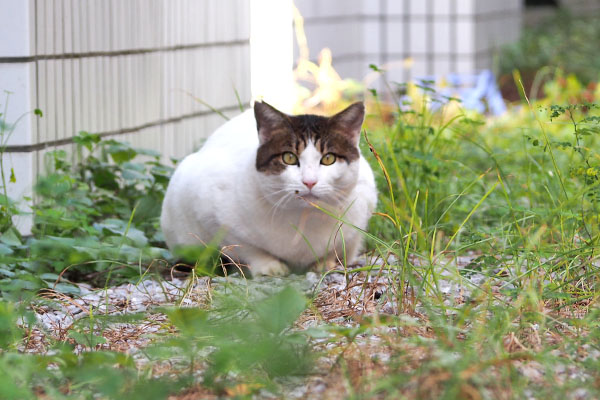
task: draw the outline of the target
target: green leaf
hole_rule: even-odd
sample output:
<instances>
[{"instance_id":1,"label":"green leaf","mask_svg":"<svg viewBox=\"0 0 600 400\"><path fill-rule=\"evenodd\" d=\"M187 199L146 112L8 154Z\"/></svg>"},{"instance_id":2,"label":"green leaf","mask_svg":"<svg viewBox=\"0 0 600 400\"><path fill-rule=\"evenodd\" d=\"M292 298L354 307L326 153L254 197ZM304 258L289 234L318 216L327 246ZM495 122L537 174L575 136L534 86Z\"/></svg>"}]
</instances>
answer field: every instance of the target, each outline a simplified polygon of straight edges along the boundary
<instances>
[{"instance_id":1,"label":"green leaf","mask_svg":"<svg viewBox=\"0 0 600 400\"><path fill-rule=\"evenodd\" d=\"M40 278L46 281L51 281L53 282L58 280L59 279L59 275L55 273L44 273L40 275Z\"/></svg>"},{"instance_id":2,"label":"green leaf","mask_svg":"<svg viewBox=\"0 0 600 400\"><path fill-rule=\"evenodd\" d=\"M600 128L594 127L588 127L586 128L579 128L577 131L579 135L584 136L588 136L593 134L597 134L600 132Z\"/></svg>"},{"instance_id":3,"label":"green leaf","mask_svg":"<svg viewBox=\"0 0 600 400\"><path fill-rule=\"evenodd\" d=\"M166 186L168 183L171 176L173 172L173 168L162 165L156 165L151 168L150 172L155 179L157 183L159 183Z\"/></svg>"},{"instance_id":4,"label":"green leaf","mask_svg":"<svg viewBox=\"0 0 600 400\"><path fill-rule=\"evenodd\" d=\"M150 219L148 218L159 217L161 210L161 200L153 196L149 195L142 198L137 205L136 209L136 213L134 216L134 221L142 221Z\"/></svg>"},{"instance_id":5,"label":"green leaf","mask_svg":"<svg viewBox=\"0 0 600 400\"><path fill-rule=\"evenodd\" d=\"M117 181L117 176L113 172L108 169L104 168L99 168L94 171L93 176L94 183L99 187L110 190L116 190L120 187Z\"/></svg>"},{"instance_id":6,"label":"green leaf","mask_svg":"<svg viewBox=\"0 0 600 400\"><path fill-rule=\"evenodd\" d=\"M14 170L15 169L11 167L10 174L9 182L10 181L12 183L16 183L16 178Z\"/></svg>"},{"instance_id":7,"label":"green leaf","mask_svg":"<svg viewBox=\"0 0 600 400\"><path fill-rule=\"evenodd\" d=\"M82 333L74 330L70 330L68 336L75 340L79 344L93 348L97 345L106 343L106 338L92 334L86 333Z\"/></svg>"},{"instance_id":8,"label":"green leaf","mask_svg":"<svg viewBox=\"0 0 600 400\"><path fill-rule=\"evenodd\" d=\"M34 115L41 117L43 117L43 113L41 109L37 108L34 111Z\"/></svg>"},{"instance_id":9,"label":"green leaf","mask_svg":"<svg viewBox=\"0 0 600 400\"><path fill-rule=\"evenodd\" d=\"M95 134L91 134L84 131L80 131L78 135L73 138L73 141L77 144L86 147L90 151L92 151L94 145L100 142L101 139L99 135Z\"/></svg>"},{"instance_id":10,"label":"green leaf","mask_svg":"<svg viewBox=\"0 0 600 400\"><path fill-rule=\"evenodd\" d=\"M275 295L263 300L255 306L255 310L263 326L269 331L273 333L280 333L285 329L290 327L305 309L307 305L307 301L304 295L297 290L291 287L287 287Z\"/></svg>"},{"instance_id":11,"label":"green leaf","mask_svg":"<svg viewBox=\"0 0 600 400\"><path fill-rule=\"evenodd\" d=\"M114 141L108 141L109 145L107 149L108 152L115 163L120 164L131 160L138 154L136 150L131 147L126 143L122 143Z\"/></svg>"},{"instance_id":12,"label":"green leaf","mask_svg":"<svg viewBox=\"0 0 600 400\"><path fill-rule=\"evenodd\" d=\"M0 256L4 256L6 255L13 254L14 252L10 247L2 243L0 243Z\"/></svg>"},{"instance_id":13,"label":"green leaf","mask_svg":"<svg viewBox=\"0 0 600 400\"><path fill-rule=\"evenodd\" d=\"M135 150L138 154L145 155L152 157L157 158L161 157L161 152L155 150L149 149L147 149L135 148Z\"/></svg>"},{"instance_id":14,"label":"green leaf","mask_svg":"<svg viewBox=\"0 0 600 400\"><path fill-rule=\"evenodd\" d=\"M124 179L130 181L134 181L136 180L141 181L150 179L150 176L147 175L141 172L131 169L124 168L122 171L122 175Z\"/></svg>"},{"instance_id":15,"label":"green leaf","mask_svg":"<svg viewBox=\"0 0 600 400\"><path fill-rule=\"evenodd\" d=\"M0 236L0 242L1 242L9 246L18 246L22 245L21 238L20 240L19 236L14 228L10 228Z\"/></svg>"},{"instance_id":16,"label":"green leaf","mask_svg":"<svg viewBox=\"0 0 600 400\"><path fill-rule=\"evenodd\" d=\"M321 339L330 338L333 336L329 329L325 327L312 327L305 330L304 333L310 337L316 339Z\"/></svg>"},{"instance_id":17,"label":"green leaf","mask_svg":"<svg viewBox=\"0 0 600 400\"><path fill-rule=\"evenodd\" d=\"M15 344L21 337L22 333L17 327L17 311L14 304L2 301L0 304L0 349L4 349L8 346Z\"/></svg>"},{"instance_id":18,"label":"green leaf","mask_svg":"<svg viewBox=\"0 0 600 400\"><path fill-rule=\"evenodd\" d=\"M195 336L199 334L205 334L207 329L207 323L208 315L207 311L199 308L176 308L174 309L167 309L165 312L172 324L180 330L182 334L189 336Z\"/></svg>"},{"instance_id":19,"label":"green leaf","mask_svg":"<svg viewBox=\"0 0 600 400\"><path fill-rule=\"evenodd\" d=\"M121 236L125 235L125 236L133 241L136 246L142 247L146 245L148 241L143 231L140 230L133 226L127 227L128 223L125 221L117 219L107 219L99 223L94 224L94 227L99 230L104 230Z\"/></svg>"},{"instance_id":20,"label":"green leaf","mask_svg":"<svg viewBox=\"0 0 600 400\"><path fill-rule=\"evenodd\" d=\"M24 290L37 290L47 286L45 283L33 275L21 273L18 278L13 278L8 282L4 282L0 283L0 291L5 291L7 292L12 291L21 292Z\"/></svg>"},{"instance_id":21,"label":"green leaf","mask_svg":"<svg viewBox=\"0 0 600 400\"><path fill-rule=\"evenodd\" d=\"M377 72L381 72L381 69L374 64L369 64L369 68L374 71Z\"/></svg>"},{"instance_id":22,"label":"green leaf","mask_svg":"<svg viewBox=\"0 0 600 400\"><path fill-rule=\"evenodd\" d=\"M80 289L76 286L72 284L66 283L59 283L55 285L51 285L52 288L57 291L62 293L74 295L78 295L82 293L81 292Z\"/></svg>"}]
</instances>

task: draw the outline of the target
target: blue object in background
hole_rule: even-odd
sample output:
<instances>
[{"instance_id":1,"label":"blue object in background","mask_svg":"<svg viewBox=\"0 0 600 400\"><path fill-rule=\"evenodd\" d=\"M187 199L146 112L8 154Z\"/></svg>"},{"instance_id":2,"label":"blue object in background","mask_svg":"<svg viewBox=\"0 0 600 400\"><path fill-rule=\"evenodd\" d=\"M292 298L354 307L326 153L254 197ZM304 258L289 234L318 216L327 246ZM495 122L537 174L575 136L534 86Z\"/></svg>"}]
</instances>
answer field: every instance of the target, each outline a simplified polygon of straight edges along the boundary
<instances>
[{"instance_id":1,"label":"blue object in background","mask_svg":"<svg viewBox=\"0 0 600 400\"><path fill-rule=\"evenodd\" d=\"M447 83L446 87L440 87L435 84L440 81L440 77L433 76L421 78L423 85L433 88L440 97L445 98L452 97L460 99L463 107L466 109L473 110L483 113L487 111L494 115L500 115L506 112L506 106L496 82L494 75L490 70L484 70L477 74L449 74L444 77ZM434 109L440 107L440 102L435 102L430 106Z\"/></svg>"}]
</instances>

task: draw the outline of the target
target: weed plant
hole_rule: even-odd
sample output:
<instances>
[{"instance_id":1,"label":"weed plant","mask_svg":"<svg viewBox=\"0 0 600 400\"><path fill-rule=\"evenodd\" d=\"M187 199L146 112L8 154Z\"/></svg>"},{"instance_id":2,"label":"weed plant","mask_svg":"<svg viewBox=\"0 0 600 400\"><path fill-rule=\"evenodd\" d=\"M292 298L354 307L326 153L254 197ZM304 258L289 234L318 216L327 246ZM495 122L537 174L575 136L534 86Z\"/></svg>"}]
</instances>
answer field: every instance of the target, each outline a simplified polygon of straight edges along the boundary
<instances>
[{"instance_id":1,"label":"weed plant","mask_svg":"<svg viewBox=\"0 0 600 400\"><path fill-rule=\"evenodd\" d=\"M377 238L393 244L391 248L400 260L417 260L411 267L439 262L443 258L475 253L485 255L492 269L497 269L502 260L512 259L518 267L514 272L526 267L528 277L544 272L552 272L552 281L564 272L562 290L571 293L579 290L566 282L574 283L585 273L589 284L598 277L589 276L586 265L597 256L598 237L598 173L600 157L596 150L600 131L598 106L593 103L543 106L533 103L525 120L527 127L520 126L514 115L488 123L479 116L460 111L449 112L451 106L432 113L426 103L435 97L428 85L416 85L425 96L413 101L405 98L393 111L395 124L365 134L376 159L372 166L384 171L378 178L379 187L387 194L381 198L380 215L372 220L371 232L377 232ZM378 102L378 96L375 92L376 109L382 109Z\"/></svg>"},{"instance_id":2,"label":"weed plant","mask_svg":"<svg viewBox=\"0 0 600 400\"><path fill-rule=\"evenodd\" d=\"M597 348L598 342L591 334L598 295L598 170L600 158L597 152L600 129L597 103L548 105L544 102L530 103L521 87L525 111L490 121L451 106L433 112L426 106L436 99L428 82L403 88L402 92L419 91L421 96L401 99L392 111L394 124L365 133L366 143L375 156L371 164L383 172L377 179L382 192L379 215L372 220L369 237L377 255L386 261L382 269L395 272L388 279L400 311L425 315L430 332L411 336L407 346L406 333L389 337L403 349L393 353L398 360L372 390L362 394L427 398L519 398L533 393L568 398L576 387L583 393L598 393L596 359L577 360L571 352L575 348ZM452 277L472 288L467 298L448 298L446 282ZM566 382L556 374L568 364L582 377L578 383ZM530 364L547 374L535 382L518 377ZM477 273L486 277L482 286L462 280ZM385 110L377 92L373 92L376 110ZM399 333L409 329L405 321L397 323ZM457 269L466 256L470 263ZM373 118L390 119L381 113ZM586 315L579 320L573 315Z\"/></svg>"},{"instance_id":3,"label":"weed plant","mask_svg":"<svg viewBox=\"0 0 600 400\"><path fill-rule=\"evenodd\" d=\"M262 389L281 394L281 379L315 373L314 357L324 356L334 359L326 373L332 397L365 398L552 398L597 397L600 393L598 316L599 156L600 111L596 103L560 104L524 99L521 108L494 120L464 111L455 99L439 99L427 81L415 86L386 83L394 94L407 93L391 106L374 90L362 147L376 174L381 199L367 235L370 258L364 267L344 270L346 278L362 277L357 287L359 300L373 304L369 312L355 307L341 319L327 320L316 297L308 299L296 289L285 288L294 278L266 281L276 289L256 298L261 281L220 280L212 276L213 266L199 265L192 272L210 275L212 283L224 284L203 308L153 308L142 315L106 316L95 310L72 326L66 338L53 338L46 354L32 355L21 353L37 324L28 306L41 300L28 298L47 287L75 295L77 288L60 278L94 279L102 285L144 277L147 266L168 257L158 227L159 206L172 168L159 162L159 155L82 132L76 139L80 162L71 163L64 152L51 153L51 173L37 184L33 236L24 239L10 224L10 216L3 215L0 268L3 301L0 305L0 398L93 398L163 398L173 393L238 397L260 396ZM133 355L102 350L104 329L115 324L134 324L160 315L165 317L151 344L136 353L147 361L141 366ZM304 331L292 327L302 312L313 314L319 323ZM209 264L216 262L213 248L195 255ZM377 279L386 288L376 297L367 285ZM433 101L443 101L444 107L430 108ZM550 81L548 90L559 90L561 86ZM6 202L3 211L18 212ZM160 373L162 365L169 364L168 373ZM447 289L458 284L463 290Z\"/></svg>"},{"instance_id":4,"label":"weed plant","mask_svg":"<svg viewBox=\"0 0 600 400\"><path fill-rule=\"evenodd\" d=\"M78 291L75 287L67 285L69 279L79 280L84 279L99 286L138 277L150 261L168 258L159 226L160 206L173 168L160 163L160 153L134 148L127 144L111 140L101 141L97 135L81 132L75 139L78 162L71 164L69 155L62 149L47 153L48 174L40 178L35 188L37 200L32 206L33 220L32 236L24 239L13 225L7 224L0 238L1 267L0 272L3 293L24 288L31 290L50 287L63 291ZM11 220L10 212L5 214L7 222Z\"/></svg>"}]
</instances>

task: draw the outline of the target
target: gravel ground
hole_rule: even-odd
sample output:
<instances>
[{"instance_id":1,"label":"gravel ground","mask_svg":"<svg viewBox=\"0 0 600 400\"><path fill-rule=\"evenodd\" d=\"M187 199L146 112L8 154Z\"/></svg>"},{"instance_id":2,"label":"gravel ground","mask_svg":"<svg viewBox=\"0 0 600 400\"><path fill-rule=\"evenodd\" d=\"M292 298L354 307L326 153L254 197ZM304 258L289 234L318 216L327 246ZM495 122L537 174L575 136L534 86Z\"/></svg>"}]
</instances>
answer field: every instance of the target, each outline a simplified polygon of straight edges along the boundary
<instances>
[{"instance_id":1,"label":"gravel ground","mask_svg":"<svg viewBox=\"0 0 600 400\"><path fill-rule=\"evenodd\" d=\"M234 284L246 288L247 295L257 299L276 292L285 285L292 285L314 299L313 303L319 313L305 312L296 323L296 329L306 329L326 323L355 327L357 316L377 314L398 314L397 296L389 282L397 272L381 270L367 274L363 273L347 274L341 270L322 275L314 272L282 278L272 277L259 277L248 281L236 276L209 279L203 278L176 277L169 279L148 279L135 284L126 284L105 289L98 289L79 283L80 295L72 297L53 291L46 291L32 307L38 323L20 349L30 353L46 353L50 340L67 340L75 345L75 352L87 351L89 347L75 343L70 332L78 329L78 321L87 316L100 314L115 316L141 313L142 317L135 322L113 323L101 331L103 339L92 346L96 349L108 349L132 354L140 366L146 362L142 354L137 350L150 344L153 334L164 332L166 316L155 309L164 306L209 306L213 291L228 291L228 284ZM458 273L461 268L472 267L475 256L458 258L441 265L437 285L449 305L462 303L470 296L474 288L485 283L491 285L493 293L499 294L500 286L507 287L505 283L493 279L476 272ZM334 376L315 375L307 378L291 378L286 380L284 385L287 398L327 398L344 391L341 381ZM371 360L360 368L378 368L391 357L385 346L379 345L381 338L377 333L357 336L355 348L370 354ZM544 372L542 367L531 362L517 362L517 368L532 381L540 380ZM324 350L322 354L333 354L332 348L344 343L332 343L326 340L312 339L315 351ZM330 372L336 357L327 356L317 359L317 370ZM413 312L402 316L415 322L418 327L422 316L418 307ZM586 379L566 367L560 374L565 379ZM271 398L272 394L262 390L260 397ZM507 344L518 346L518 342Z\"/></svg>"}]
</instances>

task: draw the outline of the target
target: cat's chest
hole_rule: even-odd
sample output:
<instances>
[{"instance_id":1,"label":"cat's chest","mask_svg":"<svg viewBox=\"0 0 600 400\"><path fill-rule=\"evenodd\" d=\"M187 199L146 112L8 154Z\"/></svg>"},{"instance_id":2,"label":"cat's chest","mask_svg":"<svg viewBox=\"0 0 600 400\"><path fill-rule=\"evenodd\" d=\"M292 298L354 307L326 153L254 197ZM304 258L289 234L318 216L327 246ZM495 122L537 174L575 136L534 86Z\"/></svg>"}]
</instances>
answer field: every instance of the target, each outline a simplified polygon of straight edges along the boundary
<instances>
[{"instance_id":1,"label":"cat's chest","mask_svg":"<svg viewBox=\"0 0 600 400\"><path fill-rule=\"evenodd\" d=\"M303 255L308 255L312 258L312 251L322 254L336 231L338 225L337 220L314 208L305 207L299 210L287 210L278 212L274 215L267 210L249 215L248 227L251 231L256 244L274 254L278 254L285 259L297 259Z\"/></svg>"}]
</instances>

